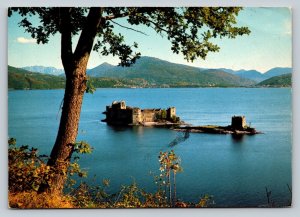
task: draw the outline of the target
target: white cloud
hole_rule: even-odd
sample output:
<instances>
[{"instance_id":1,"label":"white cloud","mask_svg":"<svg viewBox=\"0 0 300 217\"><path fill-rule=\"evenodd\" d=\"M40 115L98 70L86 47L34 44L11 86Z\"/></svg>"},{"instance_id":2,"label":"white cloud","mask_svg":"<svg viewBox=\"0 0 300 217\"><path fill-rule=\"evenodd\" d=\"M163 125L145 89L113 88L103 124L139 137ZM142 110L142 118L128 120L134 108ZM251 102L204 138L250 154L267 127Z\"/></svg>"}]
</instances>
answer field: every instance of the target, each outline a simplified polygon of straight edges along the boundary
<instances>
[{"instance_id":1,"label":"white cloud","mask_svg":"<svg viewBox=\"0 0 300 217\"><path fill-rule=\"evenodd\" d=\"M29 43L36 43L36 39L28 38L30 39L22 37L18 37L17 40L18 43L26 44Z\"/></svg>"}]
</instances>

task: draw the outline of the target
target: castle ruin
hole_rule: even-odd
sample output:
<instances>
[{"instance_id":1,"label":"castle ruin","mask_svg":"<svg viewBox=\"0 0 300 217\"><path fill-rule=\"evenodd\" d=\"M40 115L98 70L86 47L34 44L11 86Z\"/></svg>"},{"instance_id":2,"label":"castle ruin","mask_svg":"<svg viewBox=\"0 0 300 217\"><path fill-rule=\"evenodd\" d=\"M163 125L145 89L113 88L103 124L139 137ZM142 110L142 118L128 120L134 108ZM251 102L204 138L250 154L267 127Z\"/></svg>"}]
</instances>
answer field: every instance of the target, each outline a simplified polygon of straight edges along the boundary
<instances>
[{"instance_id":1,"label":"castle ruin","mask_svg":"<svg viewBox=\"0 0 300 217\"><path fill-rule=\"evenodd\" d=\"M102 121L112 125L147 125L157 123L162 123L160 124L169 123L175 123L179 122L179 117L176 116L176 107L170 107L167 109L141 109L137 107L132 107L126 106L125 101L114 101L110 106L106 106L106 111L102 113L106 114L106 119L102 120Z\"/></svg>"},{"instance_id":2,"label":"castle ruin","mask_svg":"<svg viewBox=\"0 0 300 217\"><path fill-rule=\"evenodd\" d=\"M247 128L246 121L246 120L245 116L234 116L232 117L231 126L232 128L237 129L243 130L243 129Z\"/></svg>"}]
</instances>

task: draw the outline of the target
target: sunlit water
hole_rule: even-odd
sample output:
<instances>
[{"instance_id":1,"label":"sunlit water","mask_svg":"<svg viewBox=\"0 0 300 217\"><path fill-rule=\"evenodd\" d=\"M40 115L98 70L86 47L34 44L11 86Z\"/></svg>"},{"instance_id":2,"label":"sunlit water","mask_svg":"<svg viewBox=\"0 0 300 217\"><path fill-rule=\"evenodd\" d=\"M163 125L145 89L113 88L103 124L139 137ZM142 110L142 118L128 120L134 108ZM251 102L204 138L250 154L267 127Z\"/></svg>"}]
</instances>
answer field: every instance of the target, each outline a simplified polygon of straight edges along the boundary
<instances>
[{"instance_id":1,"label":"sunlit water","mask_svg":"<svg viewBox=\"0 0 300 217\"><path fill-rule=\"evenodd\" d=\"M138 185L148 191L156 191L156 186L153 180L153 174L159 174L158 155L160 151L172 150L169 145L180 133L166 129L136 127L132 128L113 128L99 121L104 118L103 112L106 105L110 105L113 100L125 100L128 105L143 108L166 108L170 106L175 106L178 114L182 120L195 125L213 124L218 125L229 125L233 115L245 115L248 123L265 134L246 136L237 141L230 135L191 134L188 139L172 148L181 159L183 169L182 173L177 174L177 198L186 201L197 202L202 195L207 194L213 195L217 206L259 206L267 203L265 187L272 191L272 200L278 205L286 205L291 196L287 186L291 186L291 129L292 125L291 104L291 89L279 89L263 88L259 89L241 88L206 88L192 89L187 88L177 89L99 89L93 94L85 95L79 128L78 141L84 140L93 146L94 150L92 154L81 158L80 165L90 173L87 182L93 183L94 175L96 175L96 182L101 183L102 178L109 178L111 182L109 192L116 192L122 184L128 184L135 180ZM63 96L63 90L34 90L30 91L9 91L9 137L17 138L18 144L26 144L39 148L41 154L49 154L55 139L61 114L59 109Z\"/></svg>"}]
</instances>

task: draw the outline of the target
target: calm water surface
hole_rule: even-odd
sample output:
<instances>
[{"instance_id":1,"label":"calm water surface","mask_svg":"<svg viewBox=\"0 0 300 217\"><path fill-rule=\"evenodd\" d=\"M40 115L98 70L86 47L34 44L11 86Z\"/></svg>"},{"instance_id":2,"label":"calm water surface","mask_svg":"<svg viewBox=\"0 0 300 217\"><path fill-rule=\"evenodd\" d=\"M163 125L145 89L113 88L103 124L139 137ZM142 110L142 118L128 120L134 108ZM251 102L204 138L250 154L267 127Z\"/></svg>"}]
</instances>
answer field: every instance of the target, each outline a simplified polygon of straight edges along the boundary
<instances>
[{"instance_id":1,"label":"calm water surface","mask_svg":"<svg viewBox=\"0 0 300 217\"><path fill-rule=\"evenodd\" d=\"M285 205L291 197L287 185L291 185L291 128L292 124L291 109L291 89L262 88L258 89L242 88L219 88L175 89L99 89L93 94L85 95L79 128L78 141L84 140L90 143L94 148L94 152L90 155L81 158L81 166L89 171L88 182L92 182L95 174L99 184L104 177L111 180L110 192L117 191L122 184L129 184L134 180L147 191L155 191L156 187L153 180L153 173L159 174L158 153L172 149L167 145L181 133L166 129L136 127L132 128L113 128L99 121L104 118L102 111L115 100L126 100L127 105L145 108L166 108L170 106L176 106L177 114L182 120L195 125L215 124L220 125L229 125L232 115L245 115L249 124L265 134L246 136L239 140L235 139L230 135L191 134L188 139L172 148L181 159L184 172L177 174L177 195L181 200L197 202L202 195L207 194L213 195L217 206L258 206L267 203L265 187L272 190L272 198L277 205ZM17 139L18 144L26 144L39 148L41 154L49 154L55 139L61 114L59 109L63 96L63 90L34 90L30 91L9 91L9 136Z\"/></svg>"}]
</instances>

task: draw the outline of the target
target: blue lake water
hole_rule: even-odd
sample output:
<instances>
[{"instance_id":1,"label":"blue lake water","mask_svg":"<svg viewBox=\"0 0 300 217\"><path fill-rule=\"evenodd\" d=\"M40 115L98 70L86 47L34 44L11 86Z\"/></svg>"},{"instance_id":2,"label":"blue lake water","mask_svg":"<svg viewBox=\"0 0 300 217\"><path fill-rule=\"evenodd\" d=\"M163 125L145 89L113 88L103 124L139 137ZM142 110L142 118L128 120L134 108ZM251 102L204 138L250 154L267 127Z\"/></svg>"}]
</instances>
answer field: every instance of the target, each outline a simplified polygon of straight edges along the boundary
<instances>
[{"instance_id":1,"label":"blue lake water","mask_svg":"<svg viewBox=\"0 0 300 217\"><path fill-rule=\"evenodd\" d=\"M84 140L93 146L94 150L92 154L81 158L80 163L82 167L88 170L89 175L88 182L92 182L95 174L99 184L103 178L109 178L111 182L110 191L117 191L122 184L129 184L134 180L141 187L148 191L155 191L156 187L153 180L153 174L159 174L159 167L158 156L159 152L173 149L180 159L184 172L177 174L177 197L185 201L197 202L202 195L207 194L213 195L217 206L259 206L267 203L265 187L272 191L272 200L278 205L287 205L291 196L287 186L292 184L291 169L292 141L291 137L292 125L291 102L291 89L287 88L192 88L172 89L99 89L93 94L86 94L84 98L77 141ZM233 115L245 115L248 123L253 127L265 133L252 136L245 136L240 140L236 140L229 135L191 134L188 139L172 148L167 145L181 134L172 130L147 127L119 128L110 127L99 121L104 118L103 112L106 105L110 105L113 100L125 100L127 105L143 108L166 108L170 106L176 106L177 115L183 120L194 125L204 125L208 124L223 125L229 125ZM39 148L41 154L49 154L54 143L58 127L60 115L59 109L63 96L63 90L31 90L29 91L9 91L8 105L9 109L9 137L17 138L18 144L26 144Z\"/></svg>"}]
</instances>

